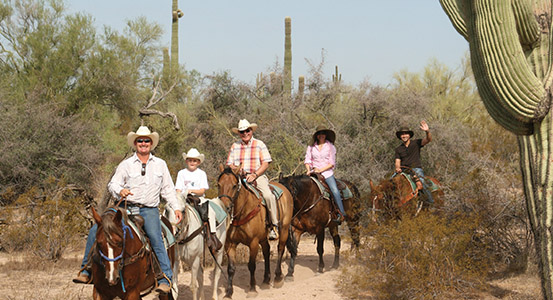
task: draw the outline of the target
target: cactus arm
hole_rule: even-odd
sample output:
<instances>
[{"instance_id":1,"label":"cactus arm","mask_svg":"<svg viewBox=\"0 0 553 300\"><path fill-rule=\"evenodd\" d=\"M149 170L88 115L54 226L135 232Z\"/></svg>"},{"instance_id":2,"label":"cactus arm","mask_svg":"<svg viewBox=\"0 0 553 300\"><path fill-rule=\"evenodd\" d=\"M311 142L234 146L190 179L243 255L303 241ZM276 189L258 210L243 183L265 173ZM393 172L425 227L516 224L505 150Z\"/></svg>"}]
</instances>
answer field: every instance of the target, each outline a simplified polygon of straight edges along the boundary
<instances>
[{"instance_id":1,"label":"cactus arm","mask_svg":"<svg viewBox=\"0 0 553 300\"><path fill-rule=\"evenodd\" d=\"M464 14L462 10L462 6L461 0L440 0L441 5L446 14L449 18L456 31L466 39L468 39L467 30Z\"/></svg>"},{"instance_id":2,"label":"cactus arm","mask_svg":"<svg viewBox=\"0 0 553 300\"><path fill-rule=\"evenodd\" d=\"M542 111L536 116L540 102L546 99L546 93L542 83L533 72L526 59L524 52L520 43L514 15L510 1L477 0L468 2L470 12L468 26L469 43L474 70L480 70L477 79L478 84L485 92L482 98L484 102L491 102L486 106L497 108L496 114L503 117L494 119L499 122L504 119L509 120L509 124L499 123L504 127L513 127L522 129L513 132L517 134L528 134L533 122L541 120L544 115Z\"/></svg>"},{"instance_id":3,"label":"cactus arm","mask_svg":"<svg viewBox=\"0 0 553 300\"><path fill-rule=\"evenodd\" d=\"M519 35L520 41L524 48L534 48L538 45L540 37L540 28L537 20L534 15L532 4L530 1L512 1L512 7L516 22L517 26L517 31Z\"/></svg>"}]
</instances>

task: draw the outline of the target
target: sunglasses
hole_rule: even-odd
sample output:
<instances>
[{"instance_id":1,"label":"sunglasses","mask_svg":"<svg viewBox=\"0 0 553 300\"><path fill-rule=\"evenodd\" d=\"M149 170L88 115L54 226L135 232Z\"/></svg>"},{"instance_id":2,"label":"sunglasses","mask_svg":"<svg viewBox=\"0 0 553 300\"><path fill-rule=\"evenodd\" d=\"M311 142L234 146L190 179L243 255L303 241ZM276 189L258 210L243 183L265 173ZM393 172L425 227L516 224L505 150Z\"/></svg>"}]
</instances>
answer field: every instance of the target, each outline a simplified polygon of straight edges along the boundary
<instances>
[{"instance_id":1,"label":"sunglasses","mask_svg":"<svg viewBox=\"0 0 553 300\"><path fill-rule=\"evenodd\" d=\"M248 129L241 131L238 132L241 134L249 133L251 130L251 128L248 128Z\"/></svg>"},{"instance_id":2,"label":"sunglasses","mask_svg":"<svg viewBox=\"0 0 553 300\"><path fill-rule=\"evenodd\" d=\"M138 143L144 143L142 142L146 143L150 143L151 141L151 139L142 139L140 138L135 141Z\"/></svg>"},{"instance_id":3,"label":"sunglasses","mask_svg":"<svg viewBox=\"0 0 553 300\"><path fill-rule=\"evenodd\" d=\"M144 176L146 172L146 163L142 163L141 175Z\"/></svg>"}]
</instances>

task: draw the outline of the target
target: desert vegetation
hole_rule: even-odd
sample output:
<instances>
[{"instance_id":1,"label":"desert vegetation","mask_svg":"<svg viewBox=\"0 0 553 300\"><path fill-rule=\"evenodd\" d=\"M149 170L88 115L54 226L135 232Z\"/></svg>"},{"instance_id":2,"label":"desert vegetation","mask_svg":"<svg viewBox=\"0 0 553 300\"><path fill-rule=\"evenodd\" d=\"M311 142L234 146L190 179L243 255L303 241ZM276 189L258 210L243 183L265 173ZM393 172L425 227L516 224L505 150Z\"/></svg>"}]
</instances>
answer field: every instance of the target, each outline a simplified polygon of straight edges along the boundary
<instances>
[{"instance_id":1,"label":"desert vegetation","mask_svg":"<svg viewBox=\"0 0 553 300\"><path fill-rule=\"evenodd\" d=\"M309 60L310 72L287 86L287 73L278 61L267 70L260 70L255 84L240 82L229 72L204 75L180 65L178 69L164 70L164 58L160 40L162 29L144 18L129 21L123 33L108 27L100 31L92 25L90 14L66 14L61 2L13 0L0 2L0 142L5 150L0 157L0 251L11 253L25 252L54 262L62 257L65 249L84 237L90 223L86 208L90 205L105 206L107 183L117 163L130 153L123 137L143 122L159 133L161 138L155 154L166 160L173 175L185 165L180 154L193 146L206 155L203 167L210 182L209 198L216 195L217 166L225 161L228 148L236 138L230 130L242 117L260 125L255 135L267 144L274 161L267 174L274 178L302 171L304 152L315 127L323 122L337 133L337 177L354 182L360 189L363 201L363 244L358 255L352 255L346 263L355 266L343 272L340 283L345 297L364 298L369 288L376 299L434 299L472 295L489 288L485 283L491 279L524 272L533 262L533 249L521 183L517 142L514 135L503 130L490 119L478 94L468 58L460 62L457 68L451 69L436 61L430 61L422 72L415 73L399 69L392 84L383 87L366 81L355 86L340 80L338 75L324 74L325 54ZM408 124L415 132L415 137L422 136L417 125L423 118L430 126L435 140L423 149L424 172L439 179L445 190L445 207L440 211L379 226L369 222L368 183L389 177L393 171L393 149L399 144L394 133L401 124ZM153 86L169 92L154 108L173 113L178 121L178 131L172 119L140 113L154 95Z\"/></svg>"}]
</instances>

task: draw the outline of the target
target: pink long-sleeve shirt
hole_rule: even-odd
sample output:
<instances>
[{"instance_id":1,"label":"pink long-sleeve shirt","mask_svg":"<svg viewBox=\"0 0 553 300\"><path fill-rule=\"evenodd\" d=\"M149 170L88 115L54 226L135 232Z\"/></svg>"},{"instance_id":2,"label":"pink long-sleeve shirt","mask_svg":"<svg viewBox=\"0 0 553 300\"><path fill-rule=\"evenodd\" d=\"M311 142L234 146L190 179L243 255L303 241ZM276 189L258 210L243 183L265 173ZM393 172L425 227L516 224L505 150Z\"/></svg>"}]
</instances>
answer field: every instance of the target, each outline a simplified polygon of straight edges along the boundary
<instances>
[{"instance_id":1,"label":"pink long-sleeve shirt","mask_svg":"<svg viewBox=\"0 0 553 300\"><path fill-rule=\"evenodd\" d=\"M307 147L304 164L309 164L313 170L313 168L321 168L325 167L329 164L333 164L333 167L323 172L322 174L326 179L334 174L334 169L336 157L336 149L334 145L327 140L320 150L319 149L316 144Z\"/></svg>"}]
</instances>

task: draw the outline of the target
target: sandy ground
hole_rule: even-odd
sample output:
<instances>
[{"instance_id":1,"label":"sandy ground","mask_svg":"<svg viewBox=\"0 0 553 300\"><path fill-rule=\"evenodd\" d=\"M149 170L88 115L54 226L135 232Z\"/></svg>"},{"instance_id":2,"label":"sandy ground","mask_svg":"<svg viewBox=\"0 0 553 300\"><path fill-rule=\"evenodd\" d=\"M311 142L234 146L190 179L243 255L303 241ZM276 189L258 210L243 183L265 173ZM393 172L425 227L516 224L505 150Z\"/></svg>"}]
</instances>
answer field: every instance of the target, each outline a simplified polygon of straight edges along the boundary
<instances>
[{"instance_id":1,"label":"sandy ground","mask_svg":"<svg viewBox=\"0 0 553 300\"><path fill-rule=\"evenodd\" d=\"M80 260L81 250L69 253L65 256L69 258L57 263L45 263L37 267L38 261L26 259L19 256L10 256L0 252L0 300L41 299L65 300L80 299L92 299L92 286L71 283L71 279L76 275ZM325 240L325 263L327 268L323 274L316 273L318 258L312 237L304 235L301 240L293 281L285 281L283 287L277 288L272 286L267 289L262 289L258 286L262 282L263 270L263 262L259 261L257 265L256 278L258 284L256 299L291 299L304 300L309 299L326 300L345 299L338 291L336 284L342 268L347 268L343 263L340 269L329 269L333 261L334 251L331 240ZM490 293L483 293L480 298L488 300L498 299L523 300L541 299L539 281L536 272L530 271L525 274L518 276L490 282L491 289ZM234 281L234 290L233 299L246 299L249 286L249 272L245 264L239 264L237 269ZM179 294L178 300L192 299L192 294L189 288L190 280L190 271L180 271L178 280ZM204 275L205 293L206 299L210 299L212 291L211 282L213 268L208 266ZM221 276L218 293L221 300L224 296L226 280ZM350 250L349 242L344 242L342 248L343 255ZM289 257L287 256L283 265L283 272L287 273ZM157 295L151 294L143 299L157 299ZM272 258L276 250L275 244L271 244ZM271 270L274 276L275 260L271 264ZM226 265L222 267L226 270Z\"/></svg>"},{"instance_id":2,"label":"sandy ground","mask_svg":"<svg viewBox=\"0 0 553 300\"><path fill-rule=\"evenodd\" d=\"M80 251L74 251L67 255L74 257L62 263L43 265L38 271L30 265L34 263L19 257L0 254L0 264L10 264L9 268L4 266L0 271L0 300L31 299L92 299L92 285L73 284L71 280L78 270ZM316 299L321 300L344 299L338 292L335 284L340 273L340 269L327 270L322 274L317 273L318 256L312 237L304 236L300 245L293 281L285 281L281 288L275 288L271 285L268 289L261 289L259 285L263 280L263 261L258 261L256 273L258 299ZM239 264L234 279L234 290L233 299L246 299L249 286L249 272L245 264ZM192 299L192 294L189 286L191 278L190 271L180 271L178 280L179 292L178 300ZM209 267L205 271L204 278L206 300L210 298L212 291L211 282L213 267ZM325 262L327 269L333 264L334 248L331 241L327 240L325 244ZM219 287L219 298L223 298L225 292L226 280L221 276ZM289 255L282 266L285 274L288 270ZM349 251L349 243L344 243L341 251ZM275 261L273 259L271 265L272 277L274 277ZM271 244L272 258L276 250L276 244ZM143 299L157 299L156 295L150 294ZM226 273L226 265L222 266Z\"/></svg>"}]
</instances>

